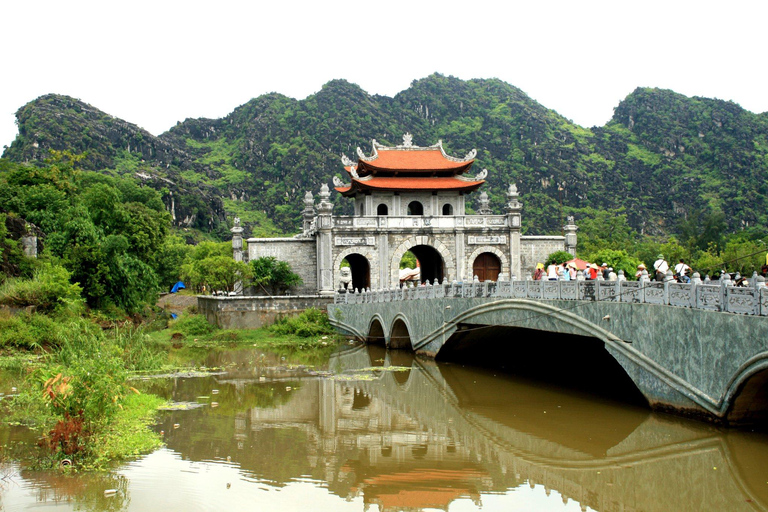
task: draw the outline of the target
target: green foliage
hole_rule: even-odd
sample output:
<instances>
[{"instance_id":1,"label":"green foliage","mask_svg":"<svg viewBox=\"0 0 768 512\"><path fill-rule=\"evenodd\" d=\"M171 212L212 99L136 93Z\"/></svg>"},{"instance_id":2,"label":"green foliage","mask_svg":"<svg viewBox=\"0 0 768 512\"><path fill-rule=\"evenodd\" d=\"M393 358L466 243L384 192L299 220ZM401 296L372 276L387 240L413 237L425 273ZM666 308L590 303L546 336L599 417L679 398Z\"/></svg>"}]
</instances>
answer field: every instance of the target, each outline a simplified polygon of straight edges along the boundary
<instances>
[{"instance_id":1,"label":"green foliage","mask_svg":"<svg viewBox=\"0 0 768 512\"><path fill-rule=\"evenodd\" d=\"M634 280L637 271L637 267L642 261L630 255L624 250L602 249L593 254L593 261L599 265L606 262L609 267L612 267L617 274L623 269L625 277L629 280Z\"/></svg>"},{"instance_id":2,"label":"green foliage","mask_svg":"<svg viewBox=\"0 0 768 512\"><path fill-rule=\"evenodd\" d=\"M293 335L305 338L314 336L335 334L335 331L329 321L327 314L315 308L310 308L298 315L284 317L277 321L270 327L270 331L278 334L287 335Z\"/></svg>"},{"instance_id":3,"label":"green foliage","mask_svg":"<svg viewBox=\"0 0 768 512\"><path fill-rule=\"evenodd\" d=\"M132 179L118 178L75 170L72 165L80 161L80 157L67 152L54 153L47 167L8 165L0 177L0 196L15 215L33 222L44 230L46 244L56 262L70 273L70 281L80 286L83 297L92 308L116 307L133 314L155 302L159 286L160 257L170 227L170 218L157 192L139 186ZM15 301L28 300L33 287L39 296L45 286L54 286L47 293L66 297L55 286L61 286L61 280L43 282L36 276L35 282L23 284L27 297L15 297Z\"/></svg>"},{"instance_id":4,"label":"green foliage","mask_svg":"<svg viewBox=\"0 0 768 512\"><path fill-rule=\"evenodd\" d=\"M14 240L10 235L6 225L7 215L0 213L0 285L9 277L14 277L29 276L32 272L34 268L34 260L24 256L21 244L19 240Z\"/></svg>"},{"instance_id":5,"label":"green foliage","mask_svg":"<svg viewBox=\"0 0 768 512\"><path fill-rule=\"evenodd\" d=\"M15 315L0 315L0 348L6 348L11 347L28 350L35 350L46 347L56 347L62 344L70 331L70 326L65 322L57 321L49 316L37 313Z\"/></svg>"},{"instance_id":6,"label":"green foliage","mask_svg":"<svg viewBox=\"0 0 768 512\"><path fill-rule=\"evenodd\" d=\"M409 268L414 269L417 267L417 259L415 255L409 250L404 253L400 261L399 269Z\"/></svg>"},{"instance_id":7,"label":"green foliage","mask_svg":"<svg viewBox=\"0 0 768 512\"><path fill-rule=\"evenodd\" d=\"M550 254L547 259L545 263L545 267L552 264L559 265L574 258L569 252L563 251L557 251Z\"/></svg>"},{"instance_id":8,"label":"green foliage","mask_svg":"<svg viewBox=\"0 0 768 512\"><path fill-rule=\"evenodd\" d=\"M252 285L271 294L281 294L293 287L301 285L303 281L301 277L293 272L288 262L278 260L273 257L262 257L250 262Z\"/></svg>"},{"instance_id":9,"label":"green foliage","mask_svg":"<svg viewBox=\"0 0 768 512\"><path fill-rule=\"evenodd\" d=\"M196 314L192 315L184 315L170 324L169 327L173 333L179 333L188 336L198 336L211 334L218 329L216 326L208 322L205 316L201 314Z\"/></svg>"},{"instance_id":10,"label":"green foliage","mask_svg":"<svg viewBox=\"0 0 768 512\"><path fill-rule=\"evenodd\" d=\"M252 274L251 267L246 263L234 260L231 254L226 256L211 256L200 260L196 260L186 263L182 266L182 277L187 285L197 290L208 292L220 291L231 292L237 282L249 279Z\"/></svg>"},{"instance_id":11,"label":"green foliage","mask_svg":"<svg viewBox=\"0 0 768 512\"><path fill-rule=\"evenodd\" d=\"M10 279L0 286L0 304L17 307L23 307L32 306L41 312L51 312L57 309L70 308L77 310L82 302L80 285L70 283L70 273L63 267L47 262L43 262L31 279Z\"/></svg>"}]
</instances>

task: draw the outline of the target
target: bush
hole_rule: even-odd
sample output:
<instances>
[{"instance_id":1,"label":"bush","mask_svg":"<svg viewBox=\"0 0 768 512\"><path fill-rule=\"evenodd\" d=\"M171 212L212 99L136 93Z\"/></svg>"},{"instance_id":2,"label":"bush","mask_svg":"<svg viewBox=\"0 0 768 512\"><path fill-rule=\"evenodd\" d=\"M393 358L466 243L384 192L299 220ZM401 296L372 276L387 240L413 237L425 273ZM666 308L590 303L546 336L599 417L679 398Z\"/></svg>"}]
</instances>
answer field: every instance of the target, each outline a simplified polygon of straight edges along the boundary
<instances>
[{"instance_id":1,"label":"bush","mask_svg":"<svg viewBox=\"0 0 768 512\"><path fill-rule=\"evenodd\" d=\"M45 262L35 272L32 279L10 279L0 286L0 304L18 307L35 306L39 312L48 312L64 308L78 309L83 305L80 285L70 283L70 274L64 267Z\"/></svg>"},{"instance_id":2,"label":"bush","mask_svg":"<svg viewBox=\"0 0 768 512\"><path fill-rule=\"evenodd\" d=\"M289 335L295 335L301 337L306 337L336 333L329 321L327 314L315 308L310 308L296 316L284 317L273 324L269 329L276 334Z\"/></svg>"},{"instance_id":3,"label":"bush","mask_svg":"<svg viewBox=\"0 0 768 512\"><path fill-rule=\"evenodd\" d=\"M69 330L67 325L42 314L32 313L31 314L9 315L0 316L0 347L12 347L29 350L35 350L44 347L52 347L61 346L66 338Z\"/></svg>"},{"instance_id":4,"label":"bush","mask_svg":"<svg viewBox=\"0 0 768 512\"><path fill-rule=\"evenodd\" d=\"M195 315L183 316L177 320L171 323L170 327L173 332L177 332L186 335L206 335L218 330L216 326L208 322L204 315L197 314Z\"/></svg>"},{"instance_id":5,"label":"bush","mask_svg":"<svg viewBox=\"0 0 768 512\"><path fill-rule=\"evenodd\" d=\"M565 251L557 251L549 255L545 263L545 267L552 264L559 265L574 258L571 254Z\"/></svg>"}]
</instances>

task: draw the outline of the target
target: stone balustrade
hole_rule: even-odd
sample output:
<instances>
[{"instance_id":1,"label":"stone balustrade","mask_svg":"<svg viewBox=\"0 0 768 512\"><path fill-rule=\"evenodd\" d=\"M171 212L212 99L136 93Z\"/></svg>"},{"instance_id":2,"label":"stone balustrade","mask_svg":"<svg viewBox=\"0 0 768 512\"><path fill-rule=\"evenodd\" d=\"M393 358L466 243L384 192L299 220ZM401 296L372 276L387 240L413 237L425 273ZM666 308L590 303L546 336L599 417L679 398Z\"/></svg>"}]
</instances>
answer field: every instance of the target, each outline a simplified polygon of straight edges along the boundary
<instances>
[{"instance_id":1,"label":"stone balustrade","mask_svg":"<svg viewBox=\"0 0 768 512\"><path fill-rule=\"evenodd\" d=\"M428 299L459 298L472 298L572 300L657 304L739 314L768 316L768 291L764 277L755 275L743 283L749 286L736 286L727 274L719 281L702 281L699 275L695 273L690 283L677 283L668 273L668 279L663 282L649 281L646 277L638 281L568 280L512 280L486 281L439 283L379 290L340 291L335 294L334 304L356 304Z\"/></svg>"}]
</instances>

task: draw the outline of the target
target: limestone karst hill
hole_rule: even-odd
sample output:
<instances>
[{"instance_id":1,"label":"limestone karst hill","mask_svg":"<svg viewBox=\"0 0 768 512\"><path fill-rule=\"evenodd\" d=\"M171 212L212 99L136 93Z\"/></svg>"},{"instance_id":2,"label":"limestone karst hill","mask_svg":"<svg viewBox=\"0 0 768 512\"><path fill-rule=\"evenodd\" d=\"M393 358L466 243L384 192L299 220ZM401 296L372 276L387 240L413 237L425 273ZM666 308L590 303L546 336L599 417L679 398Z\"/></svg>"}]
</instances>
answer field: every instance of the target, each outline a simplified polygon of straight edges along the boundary
<instances>
[{"instance_id":1,"label":"limestone karst hill","mask_svg":"<svg viewBox=\"0 0 768 512\"><path fill-rule=\"evenodd\" d=\"M667 90L638 88L616 107L613 119L603 127L583 128L539 104L515 87L496 79L461 80L436 74L417 81L393 98L372 95L344 80L333 80L302 101L274 93L252 99L222 119L186 119L158 137L72 98L47 94L17 111L20 134L3 156L18 162L44 160L48 149L88 150L87 169L135 174L166 193L166 205L174 197L177 224L193 221L199 227L212 226L222 221L222 211L240 216L257 234L294 230L298 224L304 190L317 191L320 184L343 172L339 158L342 153L354 158L357 145L369 153L371 138L389 145L400 143L403 133L412 132L415 145L429 145L441 138L448 153L460 156L477 147L476 169L488 168L492 207L501 212L506 184L517 181L525 206L524 226L536 226L535 232L559 232L564 214L589 215L590 209L623 209L637 231L654 234L675 233L683 219L712 212L723 212L731 230L749 226L768 227L767 191L768 165L768 114L754 114L729 101L684 96Z\"/></svg>"}]
</instances>

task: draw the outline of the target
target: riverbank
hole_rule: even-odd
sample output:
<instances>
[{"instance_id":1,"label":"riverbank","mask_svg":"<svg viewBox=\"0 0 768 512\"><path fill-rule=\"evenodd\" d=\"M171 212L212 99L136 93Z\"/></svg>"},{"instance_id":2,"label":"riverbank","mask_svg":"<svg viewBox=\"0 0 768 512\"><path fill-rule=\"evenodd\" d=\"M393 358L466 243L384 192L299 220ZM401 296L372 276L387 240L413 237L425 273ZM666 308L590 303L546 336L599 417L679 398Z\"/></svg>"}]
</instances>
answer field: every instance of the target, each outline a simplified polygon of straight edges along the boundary
<instances>
[{"instance_id":1,"label":"riverbank","mask_svg":"<svg viewBox=\"0 0 768 512\"><path fill-rule=\"evenodd\" d=\"M310 310L297 317L284 320L269 328L245 331L219 329L209 324L202 315L186 314L171 322L161 315L139 325L129 322L106 327L96 319L79 317L51 317L35 313L0 316L0 330L3 334L0 346L0 408L5 422L30 428L39 438L40 452L31 460L22 461L34 468L104 469L114 462L128 459L153 450L161 445L160 437L148 428L154 423L157 408L165 402L151 394L140 393L132 384L132 379L150 373L169 373L193 370L211 370L197 367L201 354L228 348L258 348L278 353L291 354L310 363L329 354L341 340L333 332L324 314L316 310ZM0 459L18 460L8 450L0 448Z\"/></svg>"}]
</instances>

